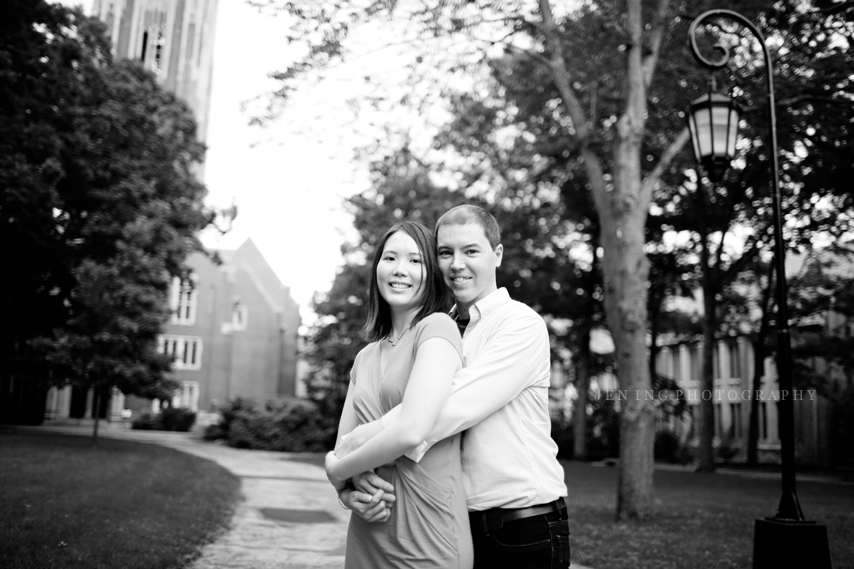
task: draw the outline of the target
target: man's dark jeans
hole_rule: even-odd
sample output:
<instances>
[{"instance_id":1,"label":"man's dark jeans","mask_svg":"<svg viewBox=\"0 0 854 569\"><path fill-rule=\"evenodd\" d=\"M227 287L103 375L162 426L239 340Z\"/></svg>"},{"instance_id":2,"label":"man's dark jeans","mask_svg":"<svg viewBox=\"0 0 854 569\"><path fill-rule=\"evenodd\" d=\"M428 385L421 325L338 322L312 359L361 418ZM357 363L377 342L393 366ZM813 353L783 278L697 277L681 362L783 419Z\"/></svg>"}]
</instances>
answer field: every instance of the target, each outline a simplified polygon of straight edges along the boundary
<instances>
[{"instance_id":1,"label":"man's dark jeans","mask_svg":"<svg viewBox=\"0 0 854 569\"><path fill-rule=\"evenodd\" d=\"M496 509L485 512L470 512L470 518L474 549L474 569L494 569L498 567L505 567L517 569L564 569L570 566L569 528L567 512L563 499L559 499L553 511L516 520L503 522L494 515Z\"/></svg>"}]
</instances>

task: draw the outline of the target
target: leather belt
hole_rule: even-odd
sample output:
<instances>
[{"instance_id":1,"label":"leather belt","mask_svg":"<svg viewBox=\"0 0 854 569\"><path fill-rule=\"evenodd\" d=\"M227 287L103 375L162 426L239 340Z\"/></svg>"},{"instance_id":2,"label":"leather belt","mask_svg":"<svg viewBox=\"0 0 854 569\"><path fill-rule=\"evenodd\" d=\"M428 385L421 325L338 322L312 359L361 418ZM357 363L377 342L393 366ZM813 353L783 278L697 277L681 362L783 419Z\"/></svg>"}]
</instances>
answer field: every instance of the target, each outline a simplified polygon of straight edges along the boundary
<instances>
[{"instance_id":1,"label":"leather belt","mask_svg":"<svg viewBox=\"0 0 854 569\"><path fill-rule=\"evenodd\" d=\"M558 512L562 509L566 508L562 497L552 502L524 508L514 509L495 508L483 511L476 511L470 512L470 520L473 531L483 530L485 534L499 529L506 523L539 515L547 514L553 512Z\"/></svg>"}]
</instances>

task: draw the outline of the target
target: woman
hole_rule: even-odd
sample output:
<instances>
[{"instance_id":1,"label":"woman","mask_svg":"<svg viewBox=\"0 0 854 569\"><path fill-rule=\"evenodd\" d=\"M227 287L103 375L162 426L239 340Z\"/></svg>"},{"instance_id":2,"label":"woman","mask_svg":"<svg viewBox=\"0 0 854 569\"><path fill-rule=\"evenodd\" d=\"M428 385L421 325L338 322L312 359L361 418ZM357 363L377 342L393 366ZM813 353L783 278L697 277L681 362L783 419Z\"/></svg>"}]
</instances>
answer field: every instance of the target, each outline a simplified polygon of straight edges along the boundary
<instances>
[{"instance_id":1,"label":"woman","mask_svg":"<svg viewBox=\"0 0 854 569\"><path fill-rule=\"evenodd\" d=\"M453 375L462 367L462 346L457 326L444 311L444 287L437 263L433 236L421 223L405 221L392 226L381 239L373 264L368 299L368 318L362 333L372 342L357 354L351 373L351 379L339 426L338 440L361 423L376 420L396 405L401 404L402 428L384 431L345 457L327 456L327 475L340 491L348 478L373 468L394 486L395 504L385 522L368 522L355 515L350 518L344 568L471 568L473 557L460 460L460 434L436 443L418 463L402 456L426 438L448 396Z\"/></svg>"}]
</instances>

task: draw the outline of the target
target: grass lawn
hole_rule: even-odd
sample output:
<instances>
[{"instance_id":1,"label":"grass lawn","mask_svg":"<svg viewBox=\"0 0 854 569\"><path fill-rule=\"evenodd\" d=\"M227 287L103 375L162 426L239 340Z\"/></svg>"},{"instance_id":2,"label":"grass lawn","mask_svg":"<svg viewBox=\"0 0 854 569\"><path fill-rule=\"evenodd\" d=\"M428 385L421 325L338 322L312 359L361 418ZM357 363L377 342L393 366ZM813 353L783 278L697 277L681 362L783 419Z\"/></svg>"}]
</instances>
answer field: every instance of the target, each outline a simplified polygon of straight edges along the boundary
<instances>
[{"instance_id":1,"label":"grass lawn","mask_svg":"<svg viewBox=\"0 0 854 569\"><path fill-rule=\"evenodd\" d=\"M151 569L181 567L196 555L200 546L208 541L228 523L239 496L239 479L215 463L156 445L101 438L98 449L92 449L90 438L56 435L0 433L0 567L7 569L81 568L90 569Z\"/></svg>"},{"instance_id":2,"label":"grass lawn","mask_svg":"<svg viewBox=\"0 0 854 569\"><path fill-rule=\"evenodd\" d=\"M652 569L751 568L755 519L774 515L780 496L780 481L750 479L734 475L655 471L656 514L653 519L642 523L614 521L616 498L616 468L596 466L585 463L562 461L566 472L573 561L597 569ZM828 484L798 481L797 493L806 518L827 525L833 569L854 568L854 485Z\"/></svg>"}]
</instances>

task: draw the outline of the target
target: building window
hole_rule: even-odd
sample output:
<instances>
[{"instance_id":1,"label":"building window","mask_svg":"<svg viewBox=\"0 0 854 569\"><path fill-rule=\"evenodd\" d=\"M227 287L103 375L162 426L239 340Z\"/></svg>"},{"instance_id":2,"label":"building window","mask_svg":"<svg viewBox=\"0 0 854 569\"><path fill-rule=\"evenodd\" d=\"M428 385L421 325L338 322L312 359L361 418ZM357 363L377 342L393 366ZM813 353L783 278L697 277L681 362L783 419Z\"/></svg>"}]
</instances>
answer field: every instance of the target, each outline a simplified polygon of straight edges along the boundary
<instances>
[{"instance_id":1,"label":"building window","mask_svg":"<svg viewBox=\"0 0 854 569\"><path fill-rule=\"evenodd\" d=\"M164 30L162 26L151 26L143 32L140 60L143 64L143 66L153 71L157 75L161 75L165 42Z\"/></svg>"},{"instance_id":2,"label":"building window","mask_svg":"<svg viewBox=\"0 0 854 569\"><path fill-rule=\"evenodd\" d=\"M716 437L722 437L722 405L719 403L714 403L714 432Z\"/></svg>"},{"instance_id":3,"label":"building window","mask_svg":"<svg viewBox=\"0 0 854 569\"><path fill-rule=\"evenodd\" d=\"M193 381L181 381L181 387L176 390L172 400L172 406L178 408L183 408L198 412L199 390L199 382Z\"/></svg>"},{"instance_id":4,"label":"building window","mask_svg":"<svg viewBox=\"0 0 854 569\"><path fill-rule=\"evenodd\" d=\"M743 435L743 430L741 410L741 402L730 403L731 424L730 425L730 436L734 438L741 438Z\"/></svg>"},{"instance_id":5,"label":"building window","mask_svg":"<svg viewBox=\"0 0 854 569\"><path fill-rule=\"evenodd\" d=\"M677 345L672 347L671 348L672 357L673 365L673 372L672 376L675 381L680 382L682 378L681 375L681 346Z\"/></svg>"},{"instance_id":6,"label":"building window","mask_svg":"<svg viewBox=\"0 0 854 569\"><path fill-rule=\"evenodd\" d=\"M739 344L737 340L734 340L728 343L730 363L730 378L742 378Z\"/></svg>"},{"instance_id":7,"label":"building window","mask_svg":"<svg viewBox=\"0 0 854 569\"><path fill-rule=\"evenodd\" d=\"M699 381L701 377L702 372L701 352L698 345L690 347L689 356L690 369L692 376L690 379L694 381Z\"/></svg>"},{"instance_id":8,"label":"building window","mask_svg":"<svg viewBox=\"0 0 854 569\"><path fill-rule=\"evenodd\" d=\"M203 343L201 338L188 336L163 335L159 337L158 348L159 352L171 355L173 358L173 367L177 370L197 370L201 369L201 359Z\"/></svg>"},{"instance_id":9,"label":"building window","mask_svg":"<svg viewBox=\"0 0 854 569\"><path fill-rule=\"evenodd\" d=\"M195 324L198 300L197 298L198 292L195 285L197 279L193 273L187 278L181 279L176 276L173 280L170 295L170 304L173 313L170 323L180 325L191 325Z\"/></svg>"},{"instance_id":10,"label":"building window","mask_svg":"<svg viewBox=\"0 0 854 569\"><path fill-rule=\"evenodd\" d=\"M238 301L234 303L232 311L232 330L239 331L246 330L248 319L248 309L246 305Z\"/></svg>"}]
</instances>

